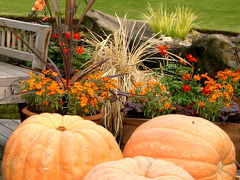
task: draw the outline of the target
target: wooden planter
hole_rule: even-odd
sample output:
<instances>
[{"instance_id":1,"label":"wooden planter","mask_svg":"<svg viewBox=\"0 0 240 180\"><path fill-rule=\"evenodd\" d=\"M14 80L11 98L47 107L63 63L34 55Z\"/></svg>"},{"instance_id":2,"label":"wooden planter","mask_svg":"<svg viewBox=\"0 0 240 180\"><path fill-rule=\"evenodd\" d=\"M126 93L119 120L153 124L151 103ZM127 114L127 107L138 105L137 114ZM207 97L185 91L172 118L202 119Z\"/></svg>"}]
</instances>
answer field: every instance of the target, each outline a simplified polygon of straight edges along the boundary
<instances>
[{"instance_id":1,"label":"wooden planter","mask_svg":"<svg viewBox=\"0 0 240 180\"><path fill-rule=\"evenodd\" d=\"M236 151L236 160L239 164L240 162L240 123L230 123L212 122L215 124L225 131L229 136L233 143L234 143ZM123 132L122 143L122 147L124 147L129 138L136 128L145 122L146 122L150 119L129 118L124 118L123 121Z\"/></svg>"}]
</instances>

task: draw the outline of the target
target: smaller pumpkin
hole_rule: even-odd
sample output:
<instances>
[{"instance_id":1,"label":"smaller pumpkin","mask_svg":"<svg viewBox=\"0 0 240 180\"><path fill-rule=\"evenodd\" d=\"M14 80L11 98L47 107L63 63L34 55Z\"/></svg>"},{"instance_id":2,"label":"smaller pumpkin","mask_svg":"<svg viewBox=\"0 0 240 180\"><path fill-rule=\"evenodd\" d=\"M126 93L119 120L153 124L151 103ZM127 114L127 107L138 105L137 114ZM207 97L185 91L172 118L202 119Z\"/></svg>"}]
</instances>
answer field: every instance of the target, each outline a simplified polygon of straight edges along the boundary
<instances>
[{"instance_id":1,"label":"smaller pumpkin","mask_svg":"<svg viewBox=\"0 0 240 180\"><path fill-rule=\"evenodd\" d=\"M127 158L120 160L103 163L96 166L82 179L85 180L148 180L152 179L157 180L195 180L188 172L171 162L153 158L140 156L137 156L132 158Z\"/></svg>"}]
</instances>

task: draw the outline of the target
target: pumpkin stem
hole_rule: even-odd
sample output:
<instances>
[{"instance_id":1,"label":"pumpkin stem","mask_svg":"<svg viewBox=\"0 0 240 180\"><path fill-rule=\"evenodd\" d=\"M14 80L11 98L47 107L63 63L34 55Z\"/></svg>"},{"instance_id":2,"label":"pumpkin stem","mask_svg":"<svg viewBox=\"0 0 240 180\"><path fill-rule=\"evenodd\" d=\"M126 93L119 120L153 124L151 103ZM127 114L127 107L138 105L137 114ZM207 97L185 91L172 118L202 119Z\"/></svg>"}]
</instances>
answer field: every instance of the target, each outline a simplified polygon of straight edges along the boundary
<instances>
[{"instance_id":1,"label":"pumpkin stem","mask_svg":"<svg viewBox=\"0 0 240 180\"><path fill-rule=\"evenodd\" d=\"M219 162L217 166L217 172L219 172L219 174L222 170L223 166L222 162Z\"/></svg>"},{"instance_id":2,"label":"pumpkin stem","mask_svg":"<svg viewBox=\"0 0 240 180\"><path fill-rule=\"evenodd\" d=\"M56 129L60 131L65 131L67 129L63 126L58 126Z\"/></svg>"}]
</instances>

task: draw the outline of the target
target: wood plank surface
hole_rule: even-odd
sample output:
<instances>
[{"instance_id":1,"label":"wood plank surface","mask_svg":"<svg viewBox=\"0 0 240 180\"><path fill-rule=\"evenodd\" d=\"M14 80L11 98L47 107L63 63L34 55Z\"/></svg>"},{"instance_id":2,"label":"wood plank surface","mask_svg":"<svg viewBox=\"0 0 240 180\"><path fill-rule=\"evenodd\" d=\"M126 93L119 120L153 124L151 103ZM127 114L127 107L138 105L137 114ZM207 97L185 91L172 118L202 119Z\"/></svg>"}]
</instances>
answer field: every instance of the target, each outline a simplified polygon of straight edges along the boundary
<instances>
[{"instance_id":1,"label":"wood plank surface","mask_svg":"<svg viewBox=\"0 0 240 180\"><path fill-rule=\"evenodd\" d=\"M0 119L0 171L1 169L1 163L4 151L4 148L8 139L15 129L19 126L20 122L20 120L3 119ZM0 180L2 179L1 176L1 170L0 173Z\"/></svg>"},{"instance_id":2,"label":"wood plank surface","mask_svg":"<svg viewBox=\"0 0 240 180\"><path fill-rule=\"evenodd\" d=\"M30 72L30 70L16 66L15 66L5 63L0 62L0 87L3 87L11 85L12 82L17 80L21 78L25 78L29 77L28 72Z\"/></svg>"}]
</instances>

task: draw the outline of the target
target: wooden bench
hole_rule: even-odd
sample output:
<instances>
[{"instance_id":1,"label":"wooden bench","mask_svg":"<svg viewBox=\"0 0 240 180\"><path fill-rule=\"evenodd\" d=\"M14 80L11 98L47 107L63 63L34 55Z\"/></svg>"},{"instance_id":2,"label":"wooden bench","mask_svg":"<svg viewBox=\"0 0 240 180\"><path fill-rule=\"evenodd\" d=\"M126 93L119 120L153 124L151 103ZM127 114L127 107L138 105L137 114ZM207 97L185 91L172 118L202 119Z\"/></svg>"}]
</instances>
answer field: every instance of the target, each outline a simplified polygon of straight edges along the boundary
<instances>
[{"instance_id":1,"label":"wooden bench","mask_svg":"<svg viewBox=\"0 0 240 180\"><path fill-rule=\"evenodd\" d=\"M3 58L1 56L0 63L0 99L6 98L4 99L6 100L0 101L0 104L7 104L20 103L24 101L19 97L5 98L11 96L15 92L19 92L19 81L28 78L29 69L14 65L4 62L4 58L10 58L8 57L24 61L28 61L32 63L32 68L39 69L44 69L45 67L41 62L37 56L21 41L19 37L25 41L32 49L37 49L41 56L46 62L47 58L47 54L50 36L52 30L51 26L43 25L32 23L25 22L4 18L0 18L0 57L2 54ZM17 33L17 37L15 33Z\"/></svg>"}]
</instances>

